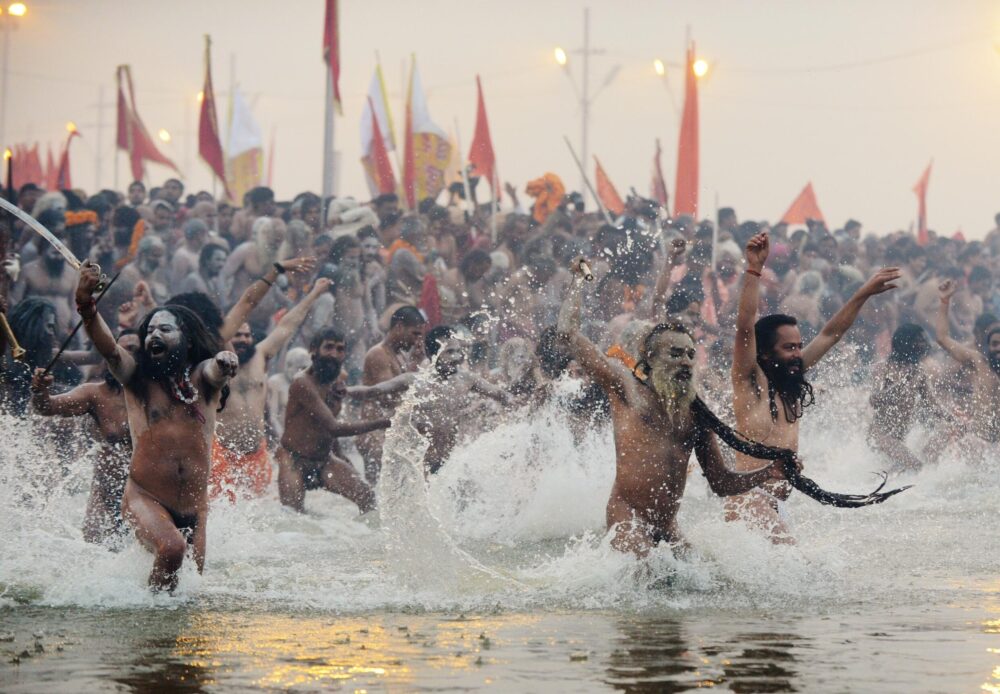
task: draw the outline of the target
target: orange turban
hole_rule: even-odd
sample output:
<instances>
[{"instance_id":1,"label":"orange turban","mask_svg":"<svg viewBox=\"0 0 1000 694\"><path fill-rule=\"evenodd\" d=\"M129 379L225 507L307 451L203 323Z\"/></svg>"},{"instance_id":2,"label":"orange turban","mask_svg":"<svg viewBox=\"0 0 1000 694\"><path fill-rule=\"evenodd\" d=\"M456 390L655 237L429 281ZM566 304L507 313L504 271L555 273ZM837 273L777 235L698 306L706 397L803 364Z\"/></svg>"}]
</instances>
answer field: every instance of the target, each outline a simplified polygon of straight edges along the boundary
<instances>
[{"instance_id":1,"label":"orange turban","mask_svg":"<svg viewBox=\"0 0 1000 694\"><path fill-rule=\"evenodd\" d=\"M565 192L565 188L560 178L552 173L546 173L543 177L528 182L525 192L536 200L533 209L533 218L541 225L562 203Z\"/></svg>"}]
</instances>

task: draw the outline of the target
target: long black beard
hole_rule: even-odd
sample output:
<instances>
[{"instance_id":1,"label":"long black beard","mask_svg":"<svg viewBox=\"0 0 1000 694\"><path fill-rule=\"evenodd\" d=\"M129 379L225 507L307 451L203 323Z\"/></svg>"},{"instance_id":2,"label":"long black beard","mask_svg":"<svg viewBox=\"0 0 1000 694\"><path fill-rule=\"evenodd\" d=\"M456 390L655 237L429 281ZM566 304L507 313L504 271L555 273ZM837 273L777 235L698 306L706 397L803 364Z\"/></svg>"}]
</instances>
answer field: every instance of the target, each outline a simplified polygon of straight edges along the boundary
<instances>
[{"instance_id":1,"label":"long black beard","mask_svg":"<svg viewBox=\"0 0 1000 694\"><path fill-rule=\"evenodd\" d=\"M341 363L338 359L331 357L315 357L312 361L312 369L317 381L323 384L327 384L331 383L339 376L341 369Z\"/></svg>"},{"instance_id":2,"label":"long black beard","mask_svg":"<svg viewBox=\"0 0 1000 694\"><path fill-rule=\"evenodd\" d=\"M43 262L48 275L51 277L58 277L62 274L65 264L65 260L60 256L44 256Z\"/></svg>"},{"instance_id":3,"label":"long black beard","mask_svg":"<svg viewBox=\"0 0 1000 694\"><path fill-rule=\"evenodd\" d=\"M718 418L699 397L695 399L691 406L691 410L699 429L697 435L701 436L706 435L708 431L714 432L722 441L735 450L745 455L760 459L780 462L785 477L792 487L822 504L845 508L854 508L881 503L890 497L909 488L909 485L882 493L887 480L887 474L882 472L883 481L877 488L868 494L861 495L836 493L823 490L817 483L801 474L797 468L797 456L794 451L765 445L755 441L732 429Z\"/></svg>"},{"instance_id":4,"label":"long black beard","mask_svg":"<svg viewBox=\"0 0 1000 694\"><path fill-rule=\"evenodd\" d=\"M250 344L245 347L238 347L234 346L234 350L241 366L243 365L252 359L256 352L256 345Z\"/></svg>"},{"instance_id":5,"label":"long black beard","mask_svg":"<svg viewBox=\"0 0 1000 694\"><path fill-rule=\"evenodd\" d=\"M794 423L803 416L804 409L814 403L814 394L812 386L805 380L804 369L801 359L794 360L800 371L796 374L789 373L785 364L775 364L773 360L763 357L758 357L758 362L768 381L768 392L771 417L773 421L777 421L779 414L775 396L777 395L781 402L787 423Z\"/></svg>"},{"instance_id":6,"label":"long black beard","mask_svg":"<svg viewBox=\"0 0 1000 694\"><path fill-rule=\"evenodd\" d=\"M146 349L139 350L137 357L137 367L140 373L147 378L158 382L167 381L178 375L181 371L185 361L186 347L182 346L168 352L166 359L154 361Z\"/></svg>"}]
</instances>

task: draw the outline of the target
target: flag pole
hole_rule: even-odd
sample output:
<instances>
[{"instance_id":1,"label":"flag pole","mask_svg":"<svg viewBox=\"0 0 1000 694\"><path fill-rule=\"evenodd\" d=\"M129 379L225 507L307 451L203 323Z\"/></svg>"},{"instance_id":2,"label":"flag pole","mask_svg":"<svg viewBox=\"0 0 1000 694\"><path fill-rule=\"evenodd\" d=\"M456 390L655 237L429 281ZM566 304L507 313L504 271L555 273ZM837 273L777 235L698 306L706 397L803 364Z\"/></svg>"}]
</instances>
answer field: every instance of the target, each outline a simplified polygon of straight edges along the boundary
<instances>
[{"instance_id":1,"label":"flag pole","mask_svg":"<svg viewBox=\"0 0 1000 694\"><path fill-rule=\"evenodd\" d=\"M564 140L576 164L582 179L591 194L597 203L606 221L610 225L615 224L608 211L600 200L585 171L583 166L568 137L564 135Z\"/></svg>"},{"instance_id":2,"label":"flag pole","mask_svg":"<svg viewBox=\"0 0 1000 694\"><path fill-rule=\"evenodd\" d=\"M499 184L497 172L497 167L494 160L493 171L493 179L491 207L492 207L491 224L492 243L496 246L498 235L498 223L499 201L498 186Z\"/></svg>"},{"instance_id":3,"label":"flag pole","mask_svg":"<svg viewBox=\"0 0 1000 694\"><path fill-rule=\"evenodd\" d=\"M461 174L465 193L465 206L466 208L470 205L472 200L467 168L464 162L462 144L459 126L457 118L454 121L456 140ZM466 221L470 220L472 215L470 215ZM467 208L464 212L468 213Z\"/></svg>"},{"instance_id":4,"label":"flag pole","mask_svg":"<svg viewBox=\"0 0 1000 694\"><path fill-rule=\"evenodd\" d=\"M320 222L325 230L325 222L328 202L333 190L333 158L334 138L333 75L328 65L324 70L326 85L325 116L324 123L324 150L322 183L323 205L323 216Z\"/></svg>"},{"instance_id":5,"label":"flag pole","mask_svg":"<svg viewBox=\"0 0 1000 694\"><path fill-rule=\"evenodd\" d=\"M715 222L713 225L711 266L713 273L716 269L717 257L718 235L719 231L718 227L719 223L719 199L718 192L715 191L714 201L715 209Z\"/></svg>"}]
</instances>

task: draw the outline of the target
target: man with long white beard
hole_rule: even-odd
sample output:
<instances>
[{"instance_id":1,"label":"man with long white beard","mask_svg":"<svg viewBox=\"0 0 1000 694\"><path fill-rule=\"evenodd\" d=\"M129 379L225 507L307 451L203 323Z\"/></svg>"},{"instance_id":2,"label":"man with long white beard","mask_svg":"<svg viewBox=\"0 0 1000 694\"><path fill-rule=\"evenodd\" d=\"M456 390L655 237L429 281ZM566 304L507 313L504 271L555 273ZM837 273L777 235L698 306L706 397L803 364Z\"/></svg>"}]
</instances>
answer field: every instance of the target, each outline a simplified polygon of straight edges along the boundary
<instances>
[{"instance_id":1,"label":"man with long white beard","mask_svg":"<svg viewBox=\"0 0 1000 694\"><path fill-rule=\"evenodd\" d=\"M239 361L239 369L230 382L230 394L226 408L218 417L219 424L212 450L212 468L209 480L210 494L213 499L224 492L231 501L235 501L237 493L249 498L263 496L272 480L272 468L267 449L265 415L267 372L268 363L292 337L305 319L311 306L330 287L330 280L321 278L317 280L309 294L297 305L286 313L267 337L256 344L249 323L243 323L230 341Z\"/></svg>"},{"instance_id":2,"label":"man with long white beard","mask_svg":"<svg viewBox=\"0 0 1000 694\"><path fill-rule=\"evenodd\" d=\"M186 549L190 543L199 572L204 568L208 499L207 488L211 445L217 410L224 406L225 386L238 367L237 355L222 349L221 341L210 333L195 314L181 306L159 307L147 314L138 329L140 348L135 358L117 342L97 310L93 295L100 280L99 267L88 262L82 266L75 299L87 333L124 390L133 452L123 497L122 516L134 527L139 541L156 555L148 583L155 590L175 590Z\"/></svg>"},{"instance_id":3,"label":"man with long white beard","mask_svg":"<svg viewBox=\"0 0 1000 694\"><path fill-rule=\"evenodd\" d=\"M654 327L643 339L636 369L632 371L619 359L606 357L580 330L583 290L582 257L572 261L573 282L559 314L558 331L568 341L571 354L585 372L606 391L610 402L616 453L616 475L606 512L607 528L614 532L612 547L642 556L662 541L675 545L683 542L675 521L686 482L688 461L693 449L713 492L721 496L743 493L767 480L785 478L779 466L768 465L746 473L733 472L725 466L714 436L697 423L691 409L696 397L694 382L695 343L683 325L665 322Z\"/></svg>"},{"instance_id":4,"label":"man with long white beard","mask_svg":"<svg viewBox=\"0 0 1000 694\"><path fill-rule=\"evenodd\" d=\"M738 306L733 362L731 375L734 393L734 412L738 431L754 441L773 447L798 451L798 424L805 408L813 403L813 388L805 379L805 372L816 364L846 333L869 298L894 288L901 275L897 268L883 268L873 275L824 326L818 335L804 346L796 318L781 314L768 315L755 322L759 301L759 284L769 249L767 233L760 233L750 239L746 247L747 266ZM773 543L795 543L783 518L783 503L792 492L788 481L773 481L742 496L727 501L726 520L742 519L768 532ZM755 459L736 452L736 468L743 471L758 463Z\"/></svg>"},{"instance_id":5,"label":"man with long white beard","mask_svg":"<svg viewBox=\"0 0 1000 694\"><path fill-rule=\"evenodd\" d=\"M972 432L986 442L994 443L1000 440L1000 369L1000 328L994 328L988 332L980 351L960 343L951 337L948 315L951 299L956 290L956 284L950 279L939 286L940 304L936 320L935 329L937 342L956 361L971 368L974 374L972 379L973 387Z\"/></svg>"}]
</instances>

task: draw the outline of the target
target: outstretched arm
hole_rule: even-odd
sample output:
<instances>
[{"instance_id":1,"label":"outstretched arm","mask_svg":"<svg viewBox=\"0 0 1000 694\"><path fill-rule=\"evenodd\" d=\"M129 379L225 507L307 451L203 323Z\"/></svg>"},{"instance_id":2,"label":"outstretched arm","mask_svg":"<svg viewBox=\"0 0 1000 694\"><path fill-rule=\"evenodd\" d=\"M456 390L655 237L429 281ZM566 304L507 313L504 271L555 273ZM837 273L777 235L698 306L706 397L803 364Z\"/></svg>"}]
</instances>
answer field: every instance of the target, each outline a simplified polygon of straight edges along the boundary
<instances>
[{"instance_id":1,"label":"outstretched arm","mask_svg":"<svg viewBox=\"0 0 1000 694\"><path fill-rule=\"evenodd\" d=\"M947 280L939 286L940 303L936 317L935 326L935 337L940 346L946 351L957 361L961 363L973 363L979 361L982 357L977 351L964 345L953 339L950 335L950 326L948 313L951 299L957 288L956 284L951 280Z\"/></svg>"},{"instance_id":2,"label":"outstretched arm","mask_svg":"<svg viewBox=\"0 0 1000 694\"><path fill-rule=\"evenodd\" d=\"M747 244L745 254L747 265L740 294L737 312L733 361L731 373L734 386L747 380L755 373L757 366L757 349L754 330L759 302L760 277L769 251L769 239L766 233L760 233L751 238Z\"/></svg>"},{"instance_id":3,"label":"outstretched arm","mask_svg":"<svg viewBox=\"0 0 1000 694\"><path fill-rule=\"evenodd\" d=\"M416 378L416 374L412 372L406 372L397 376L371 386L360 385L350 386L346 389L347 396L353 399L363 401L380 399L395 395L407 389Z\"/></svg>"},{"instance_id":4,"label":"outstretched arm","mask_svg":"<svg viewBox=\"0 0 1000 694\"><path fill-rule=\"evenodd\" d=\"M200 366L203 380L212 388L216 390L221 389L236 372L239 365L238 358L235 353L228 351L221 351L214 358L203 361Z\"/></svg>"},{"instance_id":5,"label":"outstretched arm","mask_svg":"<svg viewBox=\"0 0 1000 694\"><path fill-rule=\"evenodd\" d=\"M506 405L510 404L511 400L509 393L505 390L493 384L478 376L474 376L473 379L471 389L475 392L483 396Z\"/></svg>"},{"instance_id":6,"label":"outstretched arm","mask_svg":"<svg viewBox=\"0 0 1000 694\"><path fill-rule=\"evenodd\" d=\"M567 340L573 357L590 377L608 392L615 392L624 398L626 377L623 367L618 360L609 360L580 330L581 325L583 274L580 264L586 260L580 257L573 260L571 264L572 279L565 299L561 307L557 325L557 329L561 336Z\"/></svg>"},{"instance_id":7,"label":"outstretched arm","mask_svg":"<svg viewBox=\"0 0 1000 694\"><path fill-rule=\"evenodd\" d=\"M44 375L44 369L37 368L33 374L31 386L32 394L32 405L35 412L43 416L78 416L86 414L91 411L93 384L83 384L62 395L51 396L49 390L53 380L52 375Z\"/></svg>"},{"instance_id":8,"label":"outstretched arm","mask_svg":"<svg viewBox=\"0 0 1000 694\"><path fill-rule=\"evenodd\" d=\"M385 418L347 423L339 421L333 414L315 389L307 385L302 377L292 381L289 392L289 402L298 398L301 402L301 408L315 419L319 428L330 433L335 437L343 437L359 435L375 430L389 428L390 420Z\"/></svg>"},{"instance_id":9,"label":"outstretched arm","mask_svg":"<svg viewBox=\"0 0 1000 694\"><path fill-rule=\"evenodd\" d=\"M730 496L747 492L765 482L772 479L784 479L780 466L771 463L757 470L742 473L731 470L725 464L715 436L711 433L706 431L695 446L695 454L712 491L718 496Z\"/></svg>"},{"instance_id":10,"label":"outstretched arm","mask_svg":"<svg viewBox=\"0 0 1000 694\"><path fill-rule=\"evenodd\" d=\"M127 351L118 346L112 332L98 312L93 294L100 282L100 267L86 260L80 269L80 277L76 292L76 300L77 310L83 321L83 325L95 348L107 362L111 372L120 383L128 384L135 370L135 361Z\"/></svg>"},{"instance_id":11,"label":"outstretched arm","mask_svg":"<svg viewBox=\"0 0 1000 694\"><path fill-rule=\"evenodd\" d=\"M260 342L258 348L263 354L265 358L269 359L279 352L284 345L294 334L302 324L307 316L311 307L320 296L329 289L331 282L328 278L320 278L315 283L311 291L294 307L285 314L271 333Z\"/></svg>"},{"instance_id":12,"label":"outstretched arm","mask_svg":"<svg viewBox=\"0 0 1000 694\"><path fill-rule=\"evenodd\" d=\"M226 315L220 334L224 342L229 342L236 333L241 325L246 322L249 315L256 308L273 286L279 274L278 269L272 266L246 289L237 302ZM310 273L315 267L316 259L312 257L285 260L281 264L287 272L293 273L302 272ZM230 279L243 263L237 259L229 276L223 271L224 279ZM228 259L225 267L229 267ZM237 254L234 252L230 259Z\"/></svg>"},{"instance_id":13,"label":"outstretched arm","mask_svg":"<svg viewBox=\"0 0 1000 694\"><path fill-rule=\"evenodd\" d=\"M802 353L803 367L807 369L816 364L843 336L852 325L864 304L871 297L897 287L893 282L901 277L899 269L890 267L881 269L858 290L826 324L818 335L803 348Z\"/></svg>"}]
</instances>

